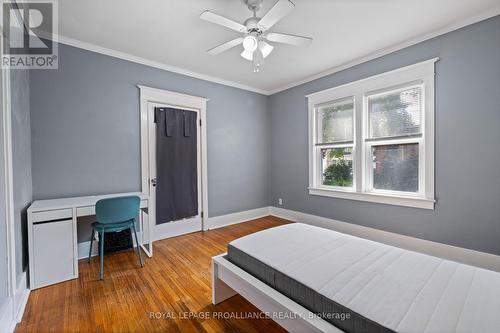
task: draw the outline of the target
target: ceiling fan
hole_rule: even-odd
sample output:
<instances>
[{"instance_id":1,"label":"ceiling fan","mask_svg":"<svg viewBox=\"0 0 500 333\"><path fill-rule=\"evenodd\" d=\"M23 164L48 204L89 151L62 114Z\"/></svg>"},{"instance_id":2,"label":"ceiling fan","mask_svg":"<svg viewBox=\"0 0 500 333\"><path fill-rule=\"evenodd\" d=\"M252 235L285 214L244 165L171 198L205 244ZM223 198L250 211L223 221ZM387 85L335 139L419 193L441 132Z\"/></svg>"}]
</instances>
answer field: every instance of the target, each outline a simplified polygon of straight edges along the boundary
<instances>
[{"instance_id":1,"label":"ceiling fan","mask_svg":"<svg viewBox=\"0 0 500 333\"><path fill-rule=\"evenodd\" d=\"M210 55L216 55L228 50L238 45L242 44L244 49L241 55L245 59L253 62L254 72L259 72L264 59L271 53L274 48L269 42L273 42L299 46L306 46L311 43L312 38L289 34L270 32L266 32L275 24L292 11L295 6L290 0L278 0L274 6L261 18L257 17L257 13L261 8L263 0L242 0L248 9L253 12L253 16L249 18L242 24L207 10L200 15L200 18L206 21L223 26L243 34L243 36L239 37L215 47L207 51Z\"/></svg>"}]
</instances>

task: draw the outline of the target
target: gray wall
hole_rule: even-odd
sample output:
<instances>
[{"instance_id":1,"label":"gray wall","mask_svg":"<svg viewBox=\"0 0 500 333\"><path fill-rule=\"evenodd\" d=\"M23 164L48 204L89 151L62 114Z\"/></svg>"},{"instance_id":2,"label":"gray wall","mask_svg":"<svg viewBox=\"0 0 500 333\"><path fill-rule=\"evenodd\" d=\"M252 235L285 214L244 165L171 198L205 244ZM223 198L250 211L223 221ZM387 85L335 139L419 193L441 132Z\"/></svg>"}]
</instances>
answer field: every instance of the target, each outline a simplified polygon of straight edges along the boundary
<instances>
[{"instance_id":1,"label":"gray wall","mask_svg":"<svg viewBox=\"0 0 500 333\"><path fill-rule=\"evenodd\" d=\"M500 55L500 16L493 18L421 43L383 57L284 91L270 97L271 126L271 170L269 192L270 204L276 206L279 197L284 198L284 208L295 210L375 228L500 255ZM428 59L440 56L440 60L436 65L436 141L435 176L437 204L435 211L400 207L308 195L307 101L304 95Z\"/></svg>"},{"instance_id":2,"label":"gray wall","mask_svg":"<svg viewBox=\"0 0 500 333\"><path fill-rule=\"evenodd\" d=\"M500 178L498 174L500 157L500 17L496 17L413 46L377 59L268 97L140 65L60 44L60 69L55 71L30 71L30 83L33 187L35 199L140 190L139 121L139 96L136 83L210 98L207 114L208 120L209 215L213 216L276 204L278 196L284 199L284 207L291 209L412 236L483 251L500 254L500 204ZM304 95L431 58L441 57L436 67L436 208L431 211L307 195L307 107Z\"/></svg>"},{"instance_id":3,"label":"gray wall","mask_svg":"<svg viewBox=\"0 0 500 333\"><path fill-rule=\"evenodd\" d=\"M32 186L31 159L31 139L30 116L29 87L29 70L11 70L11 95L12 129L13 177L14 197L14 227L15 241L16 263L16 271L18 282L28 262L27 253L27 221L26 210L33 198Z\"/></svg>"},{"instance_id":4,"label":"gray wall","mask_svg":"<svg viewBox=\"0 0 500 333\"><path fill-rule=\"evenodd\" d=\"M267 206L268 159L267 100L266 96L184 76L60 44L59 49L59 70L31 70L30 75L30 94L31 106L33 193L34 199L38 199L133 191L140 191L140 147L139 92L136 85L140 84L210 98L207 109L209 216L214 216Z\"/></svg>"}]
</instances>

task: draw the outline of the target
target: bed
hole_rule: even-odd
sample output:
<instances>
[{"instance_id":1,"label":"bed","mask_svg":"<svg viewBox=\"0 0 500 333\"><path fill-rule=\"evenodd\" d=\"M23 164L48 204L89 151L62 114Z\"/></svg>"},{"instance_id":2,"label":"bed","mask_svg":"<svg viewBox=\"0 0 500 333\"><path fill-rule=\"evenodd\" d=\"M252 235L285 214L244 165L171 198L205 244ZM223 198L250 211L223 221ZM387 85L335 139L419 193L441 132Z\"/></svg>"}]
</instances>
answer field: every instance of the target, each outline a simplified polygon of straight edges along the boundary
<instances>
[{"instance_id":1,"label":"bed","mask_svg":"<svg viewBox=\"0 0 500 333\"><path fill-rule=\"evenodd\" d=\"M238 293L255 305L288 330L294 332L500 332L500 273L459 263L300 223L293 223L269 229L240 238L228 244L228 253L213 258L213 303L216 304Z\"/></svg>"}]
</instances>

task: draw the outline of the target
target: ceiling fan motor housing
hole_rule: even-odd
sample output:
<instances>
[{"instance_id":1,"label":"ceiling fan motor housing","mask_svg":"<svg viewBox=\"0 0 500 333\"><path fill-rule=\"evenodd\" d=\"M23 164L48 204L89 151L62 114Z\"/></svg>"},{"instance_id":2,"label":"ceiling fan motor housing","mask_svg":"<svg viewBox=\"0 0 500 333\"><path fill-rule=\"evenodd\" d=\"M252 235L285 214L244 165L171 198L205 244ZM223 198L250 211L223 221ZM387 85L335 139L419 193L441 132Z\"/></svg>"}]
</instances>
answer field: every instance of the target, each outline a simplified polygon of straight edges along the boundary
<instances>
[{"instance_id":1,"label":"ceiling fan motor housing","mask_svg":"<svg viewBox=\"0 0 500 333\"><path fill-rule=\"evenodd\" d=\"M247 29L247 33L250 33L255 32L261 34L262 32L259 27L258 24L258 23L260 20L260 18L256 17L252 17L243 22Z\"/></svg>"}]
</instances>

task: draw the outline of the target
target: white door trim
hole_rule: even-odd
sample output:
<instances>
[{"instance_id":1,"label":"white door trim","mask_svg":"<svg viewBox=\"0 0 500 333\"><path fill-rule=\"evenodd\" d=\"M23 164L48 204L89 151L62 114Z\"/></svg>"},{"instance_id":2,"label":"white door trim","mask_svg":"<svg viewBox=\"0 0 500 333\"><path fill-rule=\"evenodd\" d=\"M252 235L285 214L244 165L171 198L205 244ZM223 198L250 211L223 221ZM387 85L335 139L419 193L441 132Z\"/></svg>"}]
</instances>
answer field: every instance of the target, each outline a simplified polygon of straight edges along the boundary
<instances>
[{"instance_id":1,"label":"white door trim","mask_svg":"<svg viewBox=\"0 0 500 333\"><path fill-rule=\"evenodd\" d=\"M12 137L10 89L10 71L8 70L2 69L2 102L4 134L3 142L4 146L4 175L5 187L6 209L6 233L9 273L9 295L13 296L16 290L15 259L15 253L14 222L13 176L12 153Z\"/></svg>"},{"instance_id":2,"label":"white door trim","mask_svg":"<svg viewBox=\"0 0 500 333\"><path fill-rule=\"evenodd\" d=\"M208 217L208 196L207 173L207 153L206 110L207 98L199 97L141 85L137 85L140 90L140 108L141 130L141 191L145 196L149 196L150 192L149 187L150 189L149 142L148 109L148 103L159 103L186 109L194 109L199 111L199 115L201 122L201 145L200 143L201 154L200 158L201 162L201 214L202 228L204 231L208 227L206 220ZM149 222L150 230L154 230L156 223L155 218L149 218ZM150 235L150 240L155 240L162 239L164 235ZM150 202L148 209L154 210L155 202ZM149 214L150 217L154 217L154 214Z\"/></svg>"},{"instance_id":3,"label":"white door trim","mask_svg":"<svg viewBox=\"0 0 500 333\"><path fill-rule=\"evenodd\" d=\"M18 303L16 305L17 285L17 281L15 261L14 209L13 165L12 146L12 125L11 100L10 69L1 68L0 93L3 123L3 142L4 174L3 174L5 185L5 204L6 210L4 218L6 225L6 245L7 250L8 290L8 300L6 305L0 311L0 315L2 319L0 323L0 331L13 331L16 323ZM2 32L0 35L0 54L3 55L3 45L6 41ZM0 9L0 16L2 12Z\"/></svg>"}]
</instances>

